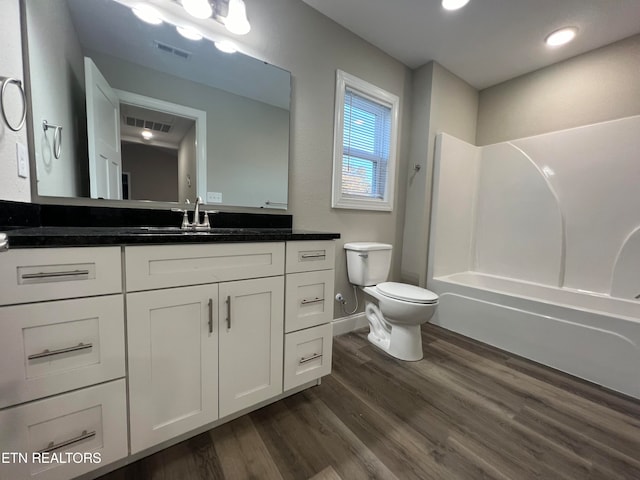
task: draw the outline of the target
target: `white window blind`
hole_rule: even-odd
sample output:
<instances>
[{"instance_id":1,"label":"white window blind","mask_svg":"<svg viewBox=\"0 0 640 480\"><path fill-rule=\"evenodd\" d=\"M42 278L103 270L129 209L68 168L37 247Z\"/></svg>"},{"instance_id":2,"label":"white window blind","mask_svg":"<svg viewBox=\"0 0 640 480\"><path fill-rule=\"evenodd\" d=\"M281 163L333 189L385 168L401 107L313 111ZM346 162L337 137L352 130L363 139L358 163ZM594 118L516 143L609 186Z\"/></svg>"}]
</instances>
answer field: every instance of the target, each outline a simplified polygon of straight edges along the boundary
<instances>
[{"instance_id":1,"label":"white window blind","mask_svg":"<svg viewBox=\"0 0 640 480\"><path fill-rule=\"evenodd\" d=\"M385 195L388 162L390 154L391 126L391 108L364 96L350 88L345 88L344 109L342 179L342 196L347 197L365 197L383 199Z\"/></svg>"},{"instance_id":2,"label":"white window blind","mask_svg":"<svg viewBox=\"0 0 640 480\"><path fill-rule=\"evenodd\" d=\"M342 208L391 211L393 207L396 161L396 149L398 133L398 121L399 97L345 72L338 70L337 77L335 110L332 200L332 208Z\"/></svg>"}]
</instances>

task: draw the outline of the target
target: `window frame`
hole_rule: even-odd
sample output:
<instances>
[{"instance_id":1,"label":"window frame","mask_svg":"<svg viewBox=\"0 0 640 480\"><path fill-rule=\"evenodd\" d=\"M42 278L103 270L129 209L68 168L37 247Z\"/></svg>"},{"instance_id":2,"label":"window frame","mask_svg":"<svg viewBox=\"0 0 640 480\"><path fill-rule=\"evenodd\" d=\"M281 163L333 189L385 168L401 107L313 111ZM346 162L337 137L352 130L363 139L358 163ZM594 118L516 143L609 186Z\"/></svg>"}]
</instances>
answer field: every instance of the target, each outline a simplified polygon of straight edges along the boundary
<instances>
[{"instance_id":1,"label":"window frame","mask_svg":"<svg viewBox=\"0 0 640 480\"><path fill-rule=\"evenodd\" d=\"M393 207L395 191L395 181L397 165L397 150L399 131L398 127L399 109L399 97L381 88L341 70L337 70L336 84L334 129L333 167L332 188L332 208L354 209L384 211L392 211ZM345 94L347 89L353 90L363 97L390 108L391 127L389 149L389 158L387 162L386 179L383 198L360 197L346 196L342 194L342 177L344 146L344 108Z\"/></svg>"}]
</instances>

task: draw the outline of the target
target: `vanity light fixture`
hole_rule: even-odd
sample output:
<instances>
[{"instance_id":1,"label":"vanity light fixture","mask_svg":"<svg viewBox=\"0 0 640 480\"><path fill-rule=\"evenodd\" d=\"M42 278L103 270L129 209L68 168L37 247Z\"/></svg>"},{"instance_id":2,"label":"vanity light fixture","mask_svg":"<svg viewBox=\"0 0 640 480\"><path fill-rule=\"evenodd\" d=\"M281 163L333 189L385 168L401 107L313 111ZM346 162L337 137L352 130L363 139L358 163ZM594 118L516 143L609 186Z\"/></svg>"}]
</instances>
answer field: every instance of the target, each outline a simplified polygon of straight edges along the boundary
<instances>
[{"instance_id":1,"label":"vanity light fixture","mask_svg":"<svg viewBox=\"0 0 640 480\"><path fill-rule=\"evenodd\" d=\"M158 11L153 6L146 4L138 4L132 8L133 13L140 19L146 22L154 25L158 25L163 23L162 17Z\"/></svg>"},{"instance_id":2,"label":"vanity light fixture","mask_svg":"<svg viewBox=\"0 0 640 480\"><path fill-rule=\"evenodd\" d=\"M141 136L146 140L150 140L152 137L153 139L153 134L151 131L147 130L143 130L141 134Z\"/></svg>"},{"instance_id":3,"label":"vanity light fixture","mask_svg":"<svg viewBox=\"0 0 640 480\"><path fill-rule=\"evenodd\" d=\"M189 14L200 19L213 18L224 25L229 32L239 35L243 35L249 32L251 27L246 14L246 6L243 0L181 0L182 5Z\"/></svg>"},{"instance_id":4,"label":"vanity light fixture","mask_svg":"<svg viewBox=\"0 0 640 480\"><path fill-rule=\"evenodd\" d=\"M214 43L217 49L225 53L233 53L237 52L237 49L235 45L231 42L227 40L222 40L220 41L215 41Z\"/></svg>"},{"instance_id":5,"label":"vanity light fixture","mask_svg":"<svg viewBox=\"0 0 640 480\"><path fill-rule=\"evenodd\" d=\"M188 26L177 26L176 29L179 34L187 39L197 41L202 39L203 35L199 31L192 27Z\"/></svg>"},{"instance_id":6,"label":"vanity light fixture","mask_svg":"<svg viewBox=\"0 0 640 480\"><path fill-rule=\"evenodd\" d=\"M577 27L565 27L560 29L553 32L546 37L545 42L548 46L553 47L563 45L569 42L574 39L578 31Z\"/></svg>"},{"instance_id":7,"label":"vanity light fixture","mask_svg":"<svg viewBox=\"0 0 640 480\"><path fill-rule=\"evenodd\" d=\"M442 7L446 10L457 10L463 7L468 4L470 0L442 0Z\"/></svg>"}]
</instances>

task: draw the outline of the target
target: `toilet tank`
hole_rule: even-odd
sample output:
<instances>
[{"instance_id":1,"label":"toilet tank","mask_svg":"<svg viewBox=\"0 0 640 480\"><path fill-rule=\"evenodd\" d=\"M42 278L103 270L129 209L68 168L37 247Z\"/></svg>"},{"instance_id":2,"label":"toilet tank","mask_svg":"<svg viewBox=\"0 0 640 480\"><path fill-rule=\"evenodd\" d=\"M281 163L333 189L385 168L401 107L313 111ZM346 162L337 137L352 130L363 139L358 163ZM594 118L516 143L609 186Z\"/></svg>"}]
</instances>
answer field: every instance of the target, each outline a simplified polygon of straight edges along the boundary
<instances>
[{"instance_id":1,"label":"toilet tank","mask_svg":"<svg viewBox=\"0 0 640 480\"><path fill-rule=\"evenodd\" d=\"M350 283L359 286L369 286L378 284L386 281L389 273L391 262L392 245L383 243L365 242L353 242L343 245L346 251L348 275Z\"/></svg>"}]
</instances>

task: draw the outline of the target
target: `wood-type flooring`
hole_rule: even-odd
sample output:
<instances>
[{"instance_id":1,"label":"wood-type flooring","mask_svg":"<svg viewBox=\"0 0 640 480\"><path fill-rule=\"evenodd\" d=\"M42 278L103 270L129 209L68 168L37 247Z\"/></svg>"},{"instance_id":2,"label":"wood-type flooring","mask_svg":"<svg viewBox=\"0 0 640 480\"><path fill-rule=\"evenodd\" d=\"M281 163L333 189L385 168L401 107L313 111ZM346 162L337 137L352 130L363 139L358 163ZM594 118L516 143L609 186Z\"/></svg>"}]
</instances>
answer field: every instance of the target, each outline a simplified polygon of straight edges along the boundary
<instances>
[{"instance_id":1,"label":"wood-type flooring","mask_svg":"<svg viewBox=\"0 0 640 480\"><path fill-rule=\"evenodd\" d=\"M621 396L589 383L429 324L423 326L424 359L416 363L394 360L367 342L364 330L334 338L333 373L322 384L244 416L102 477L101 480L282 479L344 480L371 479L498 479L503 480L550 479L591 480L640 479L640 401Z\"/></svg>"}]
</instances>

